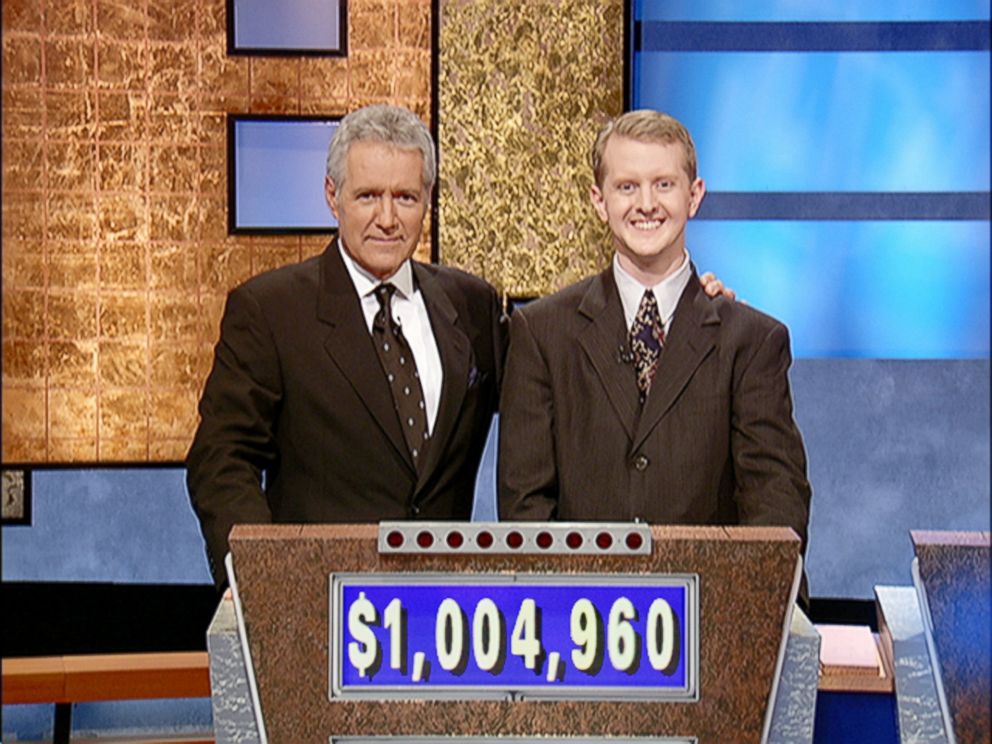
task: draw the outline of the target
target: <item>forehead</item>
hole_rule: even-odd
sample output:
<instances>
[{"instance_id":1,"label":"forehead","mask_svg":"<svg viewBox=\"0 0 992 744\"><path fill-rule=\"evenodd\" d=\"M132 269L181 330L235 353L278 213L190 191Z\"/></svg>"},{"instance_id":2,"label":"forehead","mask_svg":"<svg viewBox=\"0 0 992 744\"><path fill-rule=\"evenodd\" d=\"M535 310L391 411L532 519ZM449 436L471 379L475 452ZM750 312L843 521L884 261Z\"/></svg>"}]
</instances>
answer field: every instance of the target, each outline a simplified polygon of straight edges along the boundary
<instances>
[{"instance_id":1,"label":"forehead","mask_svg":"<svg viewBox=\"0 0 992 744\"><path fill-rule=\"evenodd\" d=\"M345 166L346 183L385 186L389 185L407 188L418 188L422 185L423 165L423 154L416 148L403 148L376 140L355 141L349 148Z\"/></svg>"},{"instance_id":2,"label":"forehead","mask_svg":"<svg viewBox=\"0 0 992 744\"><path fill-rule=\"evenodd\" d=\"M687 159L683 146L676 141L641 140L614 134L608 141L603 153L602 163L605 175L610 177L638 175L644 174L677 176L687 169Z\"/></svg>"}]
</instances>

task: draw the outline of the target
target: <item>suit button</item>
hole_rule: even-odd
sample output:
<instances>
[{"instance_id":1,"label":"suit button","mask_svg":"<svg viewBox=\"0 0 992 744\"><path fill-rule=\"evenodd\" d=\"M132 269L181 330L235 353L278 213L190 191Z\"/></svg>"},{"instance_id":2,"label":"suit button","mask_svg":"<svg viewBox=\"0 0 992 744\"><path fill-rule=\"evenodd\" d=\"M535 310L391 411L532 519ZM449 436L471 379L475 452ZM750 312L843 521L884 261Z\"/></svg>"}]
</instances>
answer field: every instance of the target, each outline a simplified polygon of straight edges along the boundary
<instances>
[{"instance_id":1,"label":"suit button","mask_svg":"<svg viewBox=\"0 0 992 744\"><path fill-rule=\"evenodd\" d=\"M420 514L421 510L420 506L416 505L412 505L411 508L411 512L413 516L416 516Z\"/></svg>"},{"instance_id":2,"label":"suit button","mask_svg":"<svg viewBox=\"0 0 992 744\"><path fill-rule=\"evenodd\" d=\"M642 454L636 457L633 462L634 468L638 471L644 472L647 468L650 463L649 458Z\"/></svg>"}]
</instances>

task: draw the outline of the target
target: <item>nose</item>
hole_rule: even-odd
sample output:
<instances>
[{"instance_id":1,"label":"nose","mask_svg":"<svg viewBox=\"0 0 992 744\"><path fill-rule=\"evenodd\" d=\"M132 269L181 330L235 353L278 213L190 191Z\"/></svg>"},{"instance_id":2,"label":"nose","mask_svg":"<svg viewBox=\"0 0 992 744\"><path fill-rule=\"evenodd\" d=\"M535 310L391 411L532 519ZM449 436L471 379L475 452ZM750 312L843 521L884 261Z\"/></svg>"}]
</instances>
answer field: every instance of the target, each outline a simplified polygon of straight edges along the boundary
<instances>
[{"instance_id":1,"label":"nose","mask_svg":"<svg viewBox=\"0 0 992 744\"><path fill-rule=\"evenodd\" d=\"M643 188L638 190L637 203L637 208L643 213L648 214L652 213L655 209L654 194L652 189Z\"/></svg>"},{"instance_id":2,"label":"nose","mask_svg":"<svg viewBox=\"0 0 992 744\"><path fill-rule=\"evenodd\" d=\"M377 222L381 228L394 228L397 223L396 207L392 197L387 194L383 196L379 202L379 208L376 215Z\"/></svg>"}]
</instances>

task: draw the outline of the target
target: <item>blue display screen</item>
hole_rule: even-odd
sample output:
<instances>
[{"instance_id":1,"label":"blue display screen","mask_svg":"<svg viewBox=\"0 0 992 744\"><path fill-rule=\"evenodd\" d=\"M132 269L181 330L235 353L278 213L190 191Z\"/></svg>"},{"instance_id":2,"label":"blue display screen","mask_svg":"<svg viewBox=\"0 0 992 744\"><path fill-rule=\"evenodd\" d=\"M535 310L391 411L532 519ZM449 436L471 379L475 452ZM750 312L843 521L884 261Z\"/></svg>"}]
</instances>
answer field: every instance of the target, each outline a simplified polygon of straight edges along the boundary
<instances>
[{"instance_id":1,"label":"blue display screen","mask_svg":"<svg viewBox=\"0 0 992 744\"><path fill-rule=\"evenodd\" d=\"M692 133L707 194L699 214L687 229L687 244L699 271L713 271L752 305L789 325L796 357L925 358L983 358L990 354L990 56L988 0L841 1L824 5L781 0L745 5L725 0L633 2L630 48L630 107L664 110L682 121Z\"/></svg>"},{"instance_id":2,"label":"blue display screen","mask_svg":"<svg viewBox=\"0 0 992 744\"><path fill-rule=\"evenodd\" d=\"M336 51L341 49L341 0L259 0L232 0L230 7L233 14L234 49L305 51Z\"/></svg>"},{"instance_id":3,"label":"blue display screen","mask_svg":"<svg viewBox=\"0 0 992 744\"><path fill-rule=\"evenodd\" d=\"M357 692L411 692L416 696L463 692L549 694L558 697L641 693L654 699L693 699L698 665L698 623L694 577L585 578L568 581L559 576L542 580L460 575L412 580L408 574L387 578L362 576L336 580L332 603L332 696Z\"/></svg>"},{"instance_id":4,"label":"blue display screen","mask_svg":"<svg viewBox=\"0 0 992 744\"><path fill-rule=\"evenodd\" d=\"M636 57L643 82L636 94L635 107L665 111L686 124L697 147L700 174L712 191L866 191L923 192L988 191L990 186L990 76L988 52L823 53L645 52Z\"/></svg>"},{"instance_id":5,"label":"blue display screen","mask_svg":"<svg viewBox=\"0 0 992 744\"><path fill-rule=\"evenodd\" d=\"M232 228L236 231L331 231L337 223L325 200L324 191L327 149L338 122L330 119L256 118L240 117L232 120Z\"/></svg>"}]
</instances>

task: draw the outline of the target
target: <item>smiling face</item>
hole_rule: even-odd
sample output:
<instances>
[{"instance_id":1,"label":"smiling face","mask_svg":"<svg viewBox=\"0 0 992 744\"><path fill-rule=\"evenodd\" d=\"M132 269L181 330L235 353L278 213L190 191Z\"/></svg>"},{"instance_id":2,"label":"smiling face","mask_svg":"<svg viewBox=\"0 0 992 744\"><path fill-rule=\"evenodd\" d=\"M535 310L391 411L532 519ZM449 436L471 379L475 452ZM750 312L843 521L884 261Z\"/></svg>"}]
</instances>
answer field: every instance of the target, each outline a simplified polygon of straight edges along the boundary
<instances>
[{"instance_id":1,"label":"smiling face","mask_svg":"<svg viewBox=\"0 0 992 744\"><path fill-rule=\"evenodd\" d=\"M325 198L339 225L339 236L346 252L363 268L381 280L387 279L412 255L420 238L429 200L423 182L423 157L419 150L400 148L375 140L355 141L348 150L343 187L339 190L329 178L325 181Z\"/></svg>"},{"instance_id":2,"label":"smiling face","mask_svg":"<svg viewBox=\"0 0 992 744\"><path fill-rule=\"evenodd\" d=\"M656 283L681 265L685 247L685 229L687 221L695 215L705 193L705 185L702 179L691 180L687 172L685 151L679 142L641 141L614 134L607 142L602 159L602 184L592 186L591 195L593 204L601 220L608 224L622 267L646 285Z\"/></svg>"}]
</instances>

